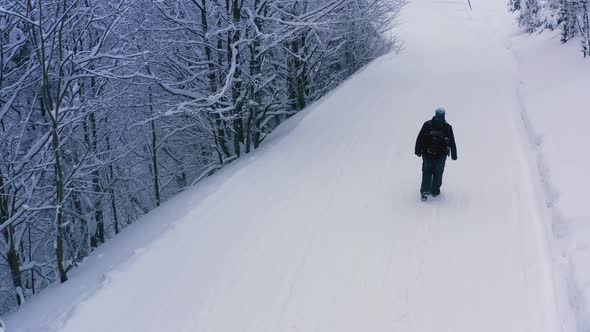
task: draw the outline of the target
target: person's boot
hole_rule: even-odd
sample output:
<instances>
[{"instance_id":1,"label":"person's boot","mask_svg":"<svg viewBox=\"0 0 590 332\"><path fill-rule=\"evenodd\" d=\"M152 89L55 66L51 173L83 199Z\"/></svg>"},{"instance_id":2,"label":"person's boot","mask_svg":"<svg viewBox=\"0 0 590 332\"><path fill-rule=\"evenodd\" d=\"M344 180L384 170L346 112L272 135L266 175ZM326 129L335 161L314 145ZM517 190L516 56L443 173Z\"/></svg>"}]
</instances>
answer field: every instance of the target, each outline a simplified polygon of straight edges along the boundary
<instances>
[{"instance_id":1,"label":"person's boot","mask_svg":"<svg viewBox=\"0 0 590 332\"><path fill-rule=\"evenodd\" d=\"M421 200L423 201L427 201L428 197L430 194L428 192L425 192L421 193Z\"/></svg>"}]
</instances>

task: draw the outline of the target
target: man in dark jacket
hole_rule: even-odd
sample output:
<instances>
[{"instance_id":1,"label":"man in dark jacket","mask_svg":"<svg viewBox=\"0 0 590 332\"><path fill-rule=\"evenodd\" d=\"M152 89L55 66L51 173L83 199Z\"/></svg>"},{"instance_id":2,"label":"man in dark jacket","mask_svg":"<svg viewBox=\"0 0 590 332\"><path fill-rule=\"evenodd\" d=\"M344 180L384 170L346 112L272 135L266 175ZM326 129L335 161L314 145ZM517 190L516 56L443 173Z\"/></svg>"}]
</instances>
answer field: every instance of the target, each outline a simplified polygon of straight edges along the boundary
<instances>
[{"instance_id":1,"label":"man in dark jacket","mask_svg":"<svg viewBox=\"0 0 590 332\"><path fill-rule=\"evenodd\" d=\"M451 158L457 161L457 151L452 126L445 121L445 110L438 107L432 120L425 122L421 129L416 141L415 154L423 159L422 174L422 181L420 189L422 200L426 200L430 194L434 197L439 196L446 159L450 152Z\"/></svg>"}]
</instances>

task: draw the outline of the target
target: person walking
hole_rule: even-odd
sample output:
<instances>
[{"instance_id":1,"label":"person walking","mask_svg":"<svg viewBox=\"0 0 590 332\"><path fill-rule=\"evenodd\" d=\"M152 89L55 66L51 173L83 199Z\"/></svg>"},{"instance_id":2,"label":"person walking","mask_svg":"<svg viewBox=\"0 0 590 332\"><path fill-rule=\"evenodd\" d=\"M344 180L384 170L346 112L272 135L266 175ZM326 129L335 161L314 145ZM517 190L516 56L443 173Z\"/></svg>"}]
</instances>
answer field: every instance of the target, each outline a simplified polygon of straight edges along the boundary
<instances>
[{"instance_id":1,"label":"person walking","mask_svg":"<svg viewBox=\"0 0 590 332\"><path fill-rule=\"evenodd\" d=\"M457 150L454 136L452 126L445 121L445 109L441 107L435 110L435 116L430 120L424 123L417 137L415 148L415 154L423 159L422 170L422 178L420 190L422 200L426 201L430 195L434 197L439 196L442 183L442 178L445 166L446 159L450 153L452 160L457 160Z\"/></svg>"}]
</instances>

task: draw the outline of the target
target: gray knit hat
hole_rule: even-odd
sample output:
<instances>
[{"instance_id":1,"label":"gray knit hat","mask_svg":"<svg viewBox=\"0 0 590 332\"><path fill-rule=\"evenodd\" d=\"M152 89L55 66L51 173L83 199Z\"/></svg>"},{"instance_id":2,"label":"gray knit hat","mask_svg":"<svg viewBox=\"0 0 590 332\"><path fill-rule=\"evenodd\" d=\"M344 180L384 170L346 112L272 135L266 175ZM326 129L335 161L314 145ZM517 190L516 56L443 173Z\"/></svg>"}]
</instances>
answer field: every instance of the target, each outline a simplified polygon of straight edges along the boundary
<instances>
[{"instance_id":1,"label":"gray knit hat","mask_svg":"<svg viewBox=\"0 0 590 332\"><path fill-rule=\"evenodd\" d=\"M446 113L444 108L440 107L436 109L435 113L435 117L436 117L442 120L445 120L445 113Z\"/></svg>"}]
</instances>

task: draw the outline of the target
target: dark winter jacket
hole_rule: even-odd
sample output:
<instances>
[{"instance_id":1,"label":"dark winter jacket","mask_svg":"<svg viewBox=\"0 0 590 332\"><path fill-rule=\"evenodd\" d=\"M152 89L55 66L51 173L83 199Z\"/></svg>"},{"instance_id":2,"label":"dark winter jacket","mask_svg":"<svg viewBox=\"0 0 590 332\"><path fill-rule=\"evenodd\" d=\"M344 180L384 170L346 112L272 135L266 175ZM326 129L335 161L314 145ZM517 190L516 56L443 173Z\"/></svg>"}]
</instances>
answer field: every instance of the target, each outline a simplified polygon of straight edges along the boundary
<instances>
[{"instance_id":1,"label":"dark winter jacket","mask_svg":"<svg viewBox=\"0 0 590 332\"><path fill-rule=\"evenodd\" d=\"M427 142L429 138L428 134L430 133L433 128L441 130L446 136L449 140L448 146L450 149L452 159L455 160L457 159L457 150L453 133L452 126L444 121L434 116L433 119L425 122L421 129L416 141L415 152L416 155L423 155L427 157L438 158L443 156L429 156L425 151Z\"/></svg>"}]
</instances>

